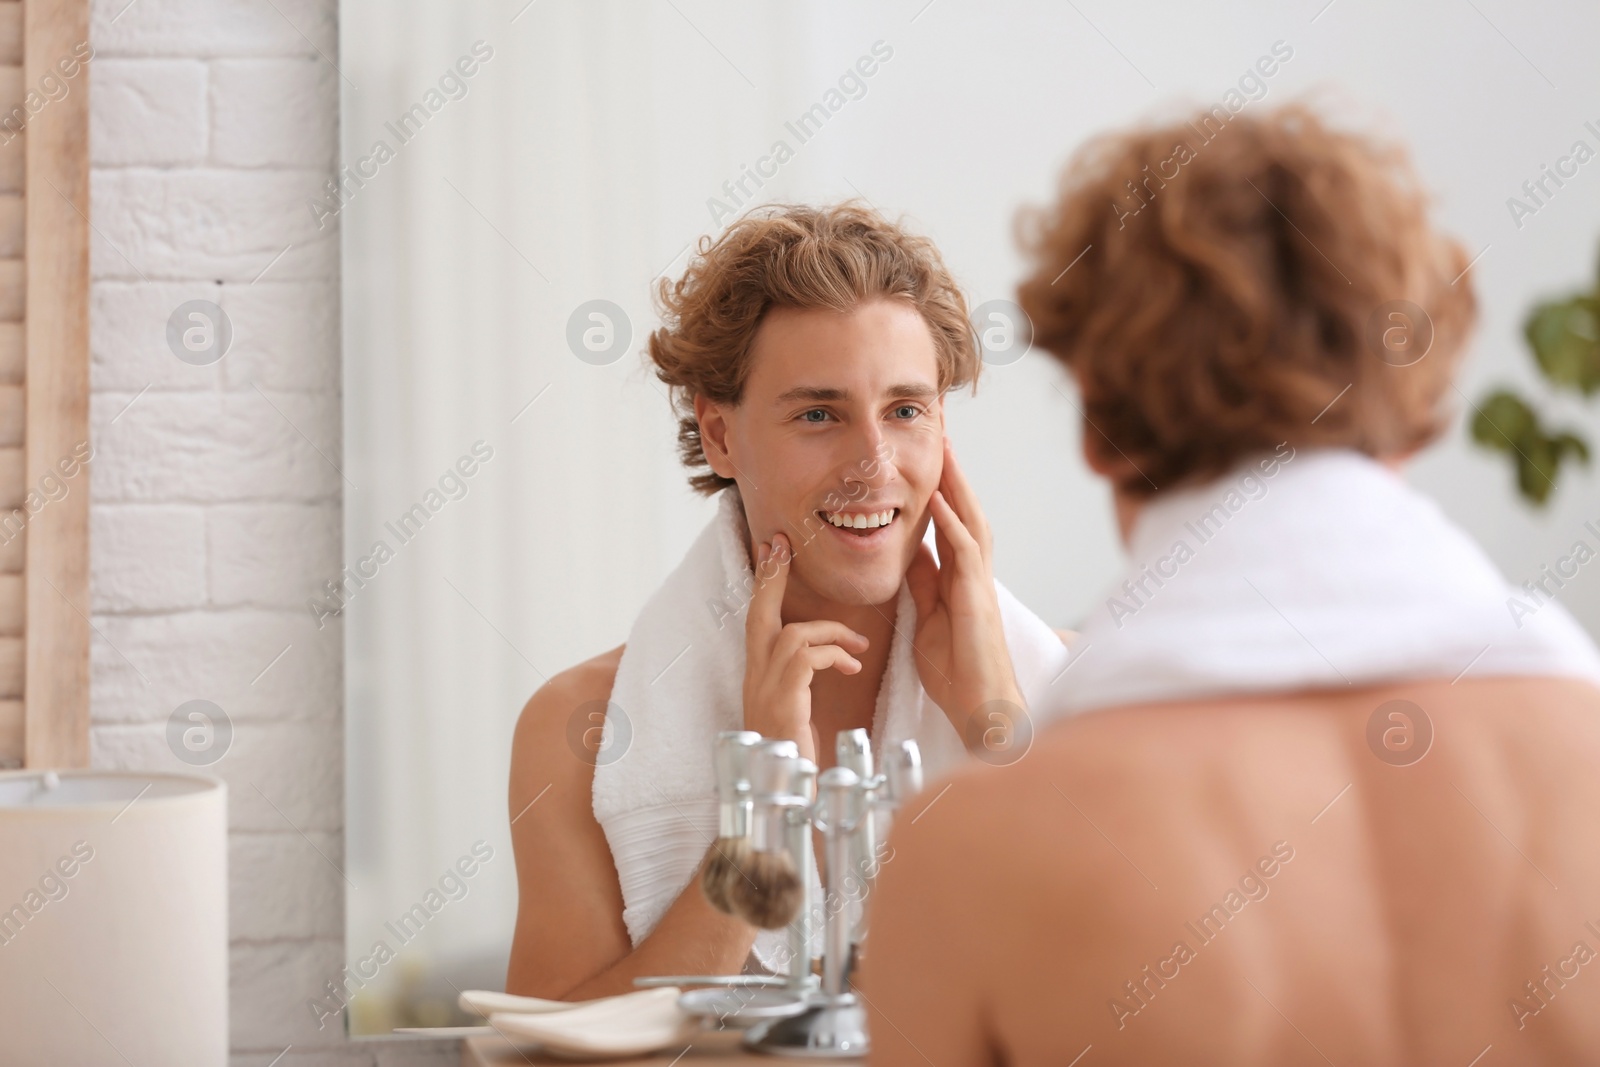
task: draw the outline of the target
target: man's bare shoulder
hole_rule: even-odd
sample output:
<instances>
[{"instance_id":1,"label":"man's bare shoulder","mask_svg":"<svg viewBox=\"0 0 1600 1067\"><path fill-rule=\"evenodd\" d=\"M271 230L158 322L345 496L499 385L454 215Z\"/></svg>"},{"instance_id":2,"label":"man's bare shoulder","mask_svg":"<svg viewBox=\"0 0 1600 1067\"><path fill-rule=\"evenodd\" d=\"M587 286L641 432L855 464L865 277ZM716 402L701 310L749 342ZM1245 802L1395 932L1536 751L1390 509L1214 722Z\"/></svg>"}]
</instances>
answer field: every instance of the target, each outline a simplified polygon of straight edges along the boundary
<instances>
[{"instance_id":1,"label":"man's bare shoulder","mask_svg":"<svg viewBox=\"0 0 1600 1067\"><path fill-rule=\"evenodd\" d=\"M552 702L606 700L610 694L625 645L620 645L553 675L532 695L524 708L523 717L546 710Z\"/></svg>"},{"instance_id":2,"label":"man's bare shoulder","mask_svg":"<svg viewBox=\"0 0 1600 1067\"><path fill-rule=\"evenodd\" d=\"M584 745L599 737L598 727L603 721L604 708L614 686L616 674L625 646L620 645L554 675L531 696L520 713L513 738L512 775L513 785L530 769L537 767L544 771L543 778L548 778L551 771L562 768L574 774L592 772L593 760L571 759L570 745Z\"/></svg>"}]
</instances>

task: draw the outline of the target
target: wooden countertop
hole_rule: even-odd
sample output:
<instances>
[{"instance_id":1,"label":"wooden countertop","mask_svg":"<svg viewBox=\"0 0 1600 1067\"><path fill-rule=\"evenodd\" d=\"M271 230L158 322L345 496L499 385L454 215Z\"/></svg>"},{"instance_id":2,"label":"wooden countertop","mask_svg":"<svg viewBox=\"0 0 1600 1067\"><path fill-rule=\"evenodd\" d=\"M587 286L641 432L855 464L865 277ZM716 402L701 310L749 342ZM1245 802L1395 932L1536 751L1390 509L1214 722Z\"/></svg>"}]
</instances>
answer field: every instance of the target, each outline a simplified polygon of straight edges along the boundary
<instances>
[{"instance_id":1,"label":"wooden countertop","mask_svg":"<svg viewBox=\"0 0 1600 1067\"><path fill-rule=\"evenodd\" d=\"M643 1057L594 1061L618 1067L665 1067L676 1062L689 1063L712 1059L721 1067L772 1067L777 1059L789 1059L749 1051L740 1046L741 1032L734 1030L707 1031L695 1037L686 1055L682 1046ZM461 1067L524 1067L528 1065L569 1065L574 1062L537 1051L533 1043L514 1043L498 1035L466 1037L462 1043ZM828 1061L844 1065L861 1065L866 1062L858 1057Z\"/></svg>"}]
</instances>

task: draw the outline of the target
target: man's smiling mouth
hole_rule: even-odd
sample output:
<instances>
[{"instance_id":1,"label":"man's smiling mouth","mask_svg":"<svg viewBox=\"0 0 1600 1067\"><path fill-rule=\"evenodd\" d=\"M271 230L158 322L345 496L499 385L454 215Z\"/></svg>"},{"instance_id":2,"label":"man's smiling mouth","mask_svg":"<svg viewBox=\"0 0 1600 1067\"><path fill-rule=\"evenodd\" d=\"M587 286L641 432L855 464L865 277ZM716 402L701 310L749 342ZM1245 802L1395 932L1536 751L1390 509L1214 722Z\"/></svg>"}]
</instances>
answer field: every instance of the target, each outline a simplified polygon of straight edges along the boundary
<instances>
[{"instance_id":1,"label":"man's smiling mouth","mask_svg":"<svg viewBox=\"0 0 1600 1067\"><path fill-rule=\"evenodd\" d=\"M844 511L838 512L820 511L816 513L837 529L861 537L867 537L891 525L899 516L901 509L896 506L873 511Z\"/></svg>"}]
</instances>

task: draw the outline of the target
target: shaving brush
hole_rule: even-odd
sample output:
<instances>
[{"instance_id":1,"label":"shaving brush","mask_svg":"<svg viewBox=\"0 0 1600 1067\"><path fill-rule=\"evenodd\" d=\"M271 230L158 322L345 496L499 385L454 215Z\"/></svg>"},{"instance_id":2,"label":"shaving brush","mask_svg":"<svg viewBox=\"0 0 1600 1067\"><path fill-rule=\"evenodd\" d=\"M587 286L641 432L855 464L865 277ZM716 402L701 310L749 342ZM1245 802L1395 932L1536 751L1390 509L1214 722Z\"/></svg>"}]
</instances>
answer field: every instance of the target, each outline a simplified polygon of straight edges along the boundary
<instances>
[{"instance_id":1,"label":"shaving brush","mask_svg":"<svg viewBox=\"0 0 1600 1067\"><path fill-rule=\"evenodd\" d=\"M742 868L743 877L729 883L727 894L732 913L752 925L765 929L780 929L790 924L804 903L805 888L798 865L790 847L787 825L787 808L805 802L790 790L801 758L795 741L769 740L754 747L749 766L754 805L747 865Z\"/></svg>"},{"instance_id":2,"label":"shaving brush","mask_svg":"<svg viewBox=\"0 0 1600 1067\"><path fill-rule=\"evenodd\" d=\"M752 811L751 787L748 774L748 758L754 746L763 740L755 731L721 731L716 738L713 756L719 800L719 823L718 836L701 869L701 891L714 908L726 914L736 915L729 899L729 890L733 883L745 879L744 871L750 864L750 826Z\"/></svg>"}]
</instances>

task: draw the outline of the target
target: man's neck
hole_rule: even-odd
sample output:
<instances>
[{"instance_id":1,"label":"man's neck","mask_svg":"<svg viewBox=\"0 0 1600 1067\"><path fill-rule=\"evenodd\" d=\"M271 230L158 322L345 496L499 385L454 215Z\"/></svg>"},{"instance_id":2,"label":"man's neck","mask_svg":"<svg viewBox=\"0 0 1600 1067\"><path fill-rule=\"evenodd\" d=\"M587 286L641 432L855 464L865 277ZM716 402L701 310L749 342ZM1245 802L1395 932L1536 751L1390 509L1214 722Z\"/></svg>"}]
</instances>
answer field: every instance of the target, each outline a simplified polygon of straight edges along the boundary
<instances>
[{"instance_id":1,"label":"man's neck","mask_svg":"<svg viewBox=\"0 0 1600 1067\"><path fill-rule=\"evenodd\" d=\"M834 738L839 730L861 728L870 730L894 639L898 596L878 605L840 603L822 598L791 579L781 614L785 623L825 619L840 622L868 638L869 646L858 658L863 670L851 676L830 668L814 675L811 685L813 726L817 733L818 770L834 766Z\"/></svg>"},{"instance_id":2,"label":"man's neck","mask_svg":"<svg viewBox=\"0 0 1600 1067\"><path fill-rule=\"evenodd\" d=\"M873 647L877 647L876 638L880 629L885 634L892 635L898 595L881 604L848 604L825 599L805 589L792 578L782 606L782 621L786 624L793 622L824 620L840 622L873 640Z\"/></svg>"}]
</instances>

